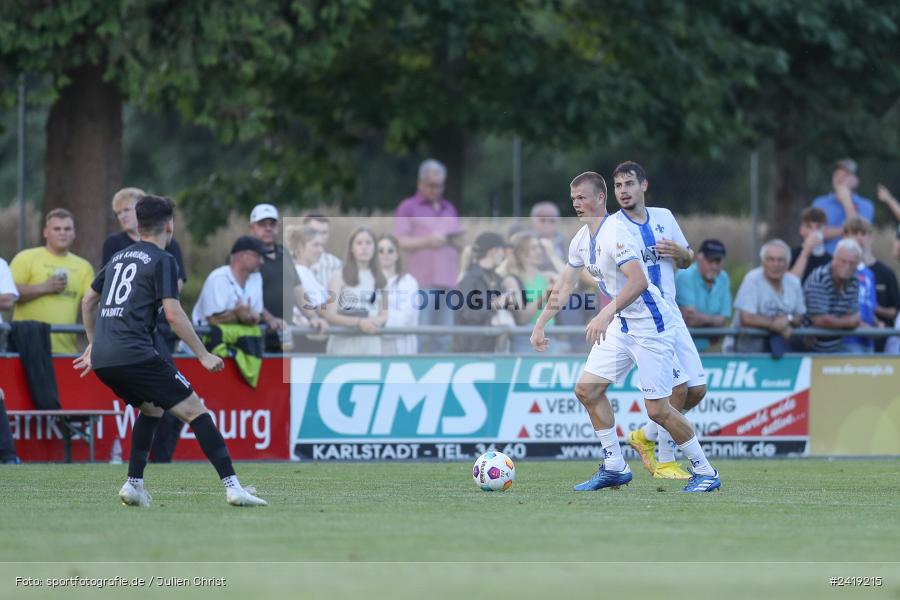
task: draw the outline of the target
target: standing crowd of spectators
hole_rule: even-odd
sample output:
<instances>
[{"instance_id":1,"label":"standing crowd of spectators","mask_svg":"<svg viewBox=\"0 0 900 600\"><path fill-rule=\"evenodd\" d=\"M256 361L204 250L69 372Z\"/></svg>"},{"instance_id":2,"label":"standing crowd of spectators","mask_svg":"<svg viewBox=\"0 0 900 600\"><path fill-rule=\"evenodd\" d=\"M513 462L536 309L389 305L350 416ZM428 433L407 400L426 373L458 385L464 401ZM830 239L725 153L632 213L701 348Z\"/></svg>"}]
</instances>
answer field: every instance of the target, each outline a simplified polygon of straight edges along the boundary
<instances>
[{"instance_id":1,"label":"standing crowd of spectators","mask_svg":"<svg viewBox=\"0 0 900 600\"><path fill-rule=\"evenodd\" d=\"M318 212L305 215L299 228L287 231L287 249L277 240L283 224L277 207L262 203L251 210L247 233L234 241L227 262L207 275L191 317L196 327L239 327L259 335L260 351L384 355L455 352L531 352L528 334L506 335L504 327L533 325L564 265L569 239L560 229L560 212L555 204L541 201L532 207L528 226L515 226L505 236L493 231L481 232L469 245L455 205L443 195L448 170L432 158L420 164L415 193L397 206L392 233L379 235L365 226L357 226L348 237L343 258L327 253L332 221ZM730 276L723 268L728 251L722 241L712 238L701 241L693 265L676 273L677 301L687 326L694 328L753 328L766 334L694 338L701 352L720 345L723 351L783 353L787 351L900 354L900 339L859 335L853 330L900 327L900 290L894 271L872 253L874 203L856 193L859 183L857 162L844 158L833 165L832 192L815 199L800 215L799 245L793 248L779 238L766 241L759 252L761 265L745 274L732 303ZM0 257L0 311L12 311L12 320L71 326L78 322L81 300L96 274L91 263L69 251L76 237L75 215L62 208L47 212L43 229L44 245L19 252L9 264ZM122 230L103 241L101 266L140 239L134 207L145 192L127 187L113 196L112 207ZM583 271L580 285L555 318L559 325L584 325L600 307L593 280ZM177 422L160 425L151 454L155 461L170 461L178 437ZM164 318L159 319L154 342L161 357L170 361L177 341ZM550 351L580 353L588 348L583 335L556 336ZM76 354L76 334L52 332L50 344L53 354ZM877 197L900 223L900 203L886 186L877 185ZM177 259L179 290L189 280L180 247L174 238L166 249ZM0 431L0 463L18 462L10 439ZM450 335L452 325L480 328L489 335ZM793 333L799 327L811 327L834 332L801 339ZM892 253L900 261L900 224ZM0 423L6 423L3 392L0 388ZM334 326L352 329L339 335L328 334ZM405 328L402 332L384 332L384 328Z\"/></svg>"},{"instance_id":2,"label":"standing crowd of spectators","mask_svg":"<svg viewBox=\"0 0 900 600\"><path fill-rule=\"evenodd\" d=\"M557 205L543 201L533 205L527 226L515 226L506 235L488 230L469 242L454 204L443 195L448 171L440 162L430 159L420 164L415 193L398 204L391 234L380 235L363 225L351 231L341 258L327 252L332 222L318 212L305 215L299 228L285 230L287 248L277 239L283 228L278 208L270 204L258 204L250 213L247 233L233 242L228 261L207 275L191 315L195 326L263 326L263 348L269 352L288 351L337 354L400 354L460 352L532 351L527 334L495 334L500 326L525 326L534 323L564 265L568 238L561 229ZM874 204L856 193L859 183L855 161L843 158L834 165L831 193L817 198L801 215L800 244L792 249L783 240L767 240L760 252L761 265L745 274L732 303L731 282L724 268L727 252L724 242L711 238L700 242L693 265L677 272L677 300L686 323L693 328L752 328L767 331L767 336L741 334L720 344L726 351L782 353L787 350L868 353L894 347L887 340L849 334L852 329L895 327L900 307L900 291L892 268L875 257L872 250ZM45 215L44 245L19 252L9 265L0 259L0 310L13 309L12 318L64 325L77 323L81 299L94 276L94 267L69 250L75 239L75 217L58 208ZM140 239L134 208L144 191L128 187L115 194L111 204L122 230L108 237L103 244L102 263ZM559 325L583 325L598 308L593 282L586 276L581 287L567 300L556 321ZM157 325L157 351L171 357L176 341L163 318ZM52 352L72 354L77 351L74 333L52 333ZM581 335L554 338L554 352L584 351ZM792 331L801 326L835 330L834 335L797 340ZM878 197L900 221L900 204L886 187L878 186ZM177 240L167 248L179 264L179 288L189 279ZM475 326L495 335L451 335L451 326ZM696 337L699 350L719 347L719 337ZM328 331L335 327L357 330L336 335ZM407 328L406 332L385 334L384 328ZM302 336L291 330L293 325L307 328Z\"/></svg>"},{"instance_id":3,"label":"standing crowd of spectators","mask_svg":"<svg viewBox=\"0 0 900 600\"><path fill-rule=\"evenodd\" d=\"M897 278L890 267L875 257L872 251L874 204L856 193L859 183L857 163L851 159L843 159L834 164L832 176L832 192L815 199L810 207L802 211L800 229L801 245L792 249L782 240L770 240L763 245L760 254L762 265L748 273L741 284L734 302L734 325L765 330L769 334L763 337L739 336L735 343L735 350L743 352L764 351L780 357L786 350L827 353L869 354L875 352L898 352L898 340L851 334L855 329L897 328L900 299ZM879 184L878 197L900 223L900 205L887 188ZM792 331L799 326L831 330L835 334L797 339ZM894 242L894 256L899 259L900 240Z\"/></svg>"}]
</instances>

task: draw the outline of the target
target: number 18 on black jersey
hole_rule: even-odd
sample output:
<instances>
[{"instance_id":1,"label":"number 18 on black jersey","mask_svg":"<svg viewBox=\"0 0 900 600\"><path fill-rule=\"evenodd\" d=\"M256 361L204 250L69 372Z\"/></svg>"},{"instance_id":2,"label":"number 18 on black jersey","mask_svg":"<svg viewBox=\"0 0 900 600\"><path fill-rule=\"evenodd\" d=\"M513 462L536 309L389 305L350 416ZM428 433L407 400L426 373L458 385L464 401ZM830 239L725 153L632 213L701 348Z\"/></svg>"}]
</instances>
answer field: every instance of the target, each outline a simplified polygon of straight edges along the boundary
<instances>
[{"instance_id":1,"label":"number 18 on black jersey","mask_svg":"<svg viewBox=\"0 0 900 600\"><path fill-rule=\"evenodd\" d=\"M91 286L100 296L98 320L93 341L91 357L93 368L98 368L139 363L150 359L157 355L153 338L158 313L162 308L162 300L166 298L178 298L178 266L174 257L151 242L140 241L114 255L100 271Z\"/></svg>"}]
</instances>

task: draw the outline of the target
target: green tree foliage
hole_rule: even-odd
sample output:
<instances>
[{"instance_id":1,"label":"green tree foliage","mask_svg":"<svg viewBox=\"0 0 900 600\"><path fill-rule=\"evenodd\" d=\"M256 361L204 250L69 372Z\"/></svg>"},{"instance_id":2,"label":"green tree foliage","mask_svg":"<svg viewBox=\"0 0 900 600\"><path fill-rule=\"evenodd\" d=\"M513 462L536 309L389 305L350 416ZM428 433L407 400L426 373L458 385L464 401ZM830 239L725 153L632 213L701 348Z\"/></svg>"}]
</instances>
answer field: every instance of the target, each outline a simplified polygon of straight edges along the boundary
<instances>
[{"instance_id":1,"label":"green tree foliage","mask_svg":"<svg viewBox=\"0 0 900 600\"><path fill-rule=\"evenodd\" d=\"M229 0L186 2L163 0L71 0L48 3L13 0L0 4L0 75L5 93L19 71L47 77L52 94L80 84L72 77L93 64L121 98L146 110L176 110L183 121L213 130L221 142L246 151L247 161L230 161L181 194L194 231L202 237L226 221L229 214L263 200L296 205L341 201L356 183L361 151L420 157L428 153L447 162L451 170L449 197L460 202L467 143L474 136L521 136L528 147L579 149L635 148L635 159L667 153L723 159L731 148L773 140L776 165L772 217L776 227L793 228L793 211L806 200L802 191L806 158L895 152L877 143L885 112L897 101L900 71L896 61L900 5L882 0L751 0L714 4L679 1L638 0L597 3L574 0L405 0ZM108 198L86 199L105 210Z\"/></svg>"},{"instance_id":2,"label":"green tree foliage","mask_svg":"<svg viewBox=\"0 0 900 600\"><path fill-rule=\"evenodd\" d=\"M73 83L68 74L84 64L103 65L105 79L115 84L129 101L146 108L174 107L189 121L216 129L223 141L246 139L270 130L275 109L272 100L279 81L286 73L314 71L326 67L336 45L348 42L352 24L365 16L366 0L332 0L328 2L271 2L264 0L214 0L187 2L160 0L70 0L40 4L29 0L13 0L0 4L0 64L5 78L24 72L50 75L56 91ZM8 93L3 97L7 106L13 101Z\"/></svg>"},{"instance_id":3,"label":"green tree foliage","mask_svg":"<svg viewBox=\"0 0 900 600\"><path fill-rule=\"evenodd\" d=\"M758 69L754 81L737 87L726 108L741 114L750 143L770 140L774 146L774 169L770 199L769 221L773 235L789 238L794 236L800 211L811 199L806 187L807 164L811 160L830 162L847 155L859 157L897 157L900 152L895 136L885 135L888 114L900 98L900 63L895 59L900 53L900 4L889 1L850 0L812 0L796 1L750 0L738 3L725 3L720 6L721 21L744 43L767 50L773 58Z\"/></svg>"},{"instance_id":4,"label":"green tree foliage","mask_svg":"<svg viewBox=\"0 0 900 600\"><path fill-rule=\"evenodd\" d=\"M527 143L544 147L597 148L637 139L645 148L686 148L702 156L718 156L743 135L737 115L723 111L735 84L752 82L755 68L770 57L747 44L732 44L731 34L708 9L692 9L688 3L612 3L601 8L576 1L513 0L502 2L412 0L408 2L373 0L366 19L355 23L352 42L339 47L327 69L315 72L293 71L279 82L276 104L285 109L275 117L279 124L267 137L261 167L249 173L220 173L188 193L194 207L213 196L221 207L249 205L268 193L281 200L338 201L354 182L354 149L374 143L391 154L434 155L450 166L448 197L478 212L485 206L482 198L462 199L465 144L468 135L519 135Z\"/></svg>"},{"instance_id":5,"label":"green tree foliage","mask_svg":"<svg viewBox=\"0 0 900 600\"><path fill-rule=\"evenodd\" d=\"M121 104L127 100L147 109L175 108L186 121L213 128L224 142L256 138L273 129L278 106L274 101L280 80L285 74L325 69L336 45L347 43L353 22L364 17L367 0L336 0L317 2L246 0L172 2L165 0L66 0L43 3L13 0L0 4L0 76L4 81L2 103L11 106L14 87L10 82L21 72L48 79L52 105L48 121L45 205L66 206L81 214L106 214L110 195L121 183ZM96 239L109 225L98 219L87 221L82 253L94 258Z\"/></svg>"},{"instance_id":6,"label":"green tree foliage","mask_svg":"<svg viewBox=\"0 0 900 600\"><path fill-rule=\"evenodd\" d=\"M218 174L188 194L195 206L200 198L216 197L222 206L250 205L266 193L286 201L333 202L353 188L356 148L373 143L391 154L433 154L449 165L450 173L448 196L460 202L467 135L516 132L527 139L552 144L570 138L571 130L595 117L602 87L588 82L601 71L586 71L583 58L572 52L562 29L554 31L548 24L552 19L551 3L522 0L499 2L413 0L409 2L374 0L367 10L368 18L355 24L351 43L338 47L327 68L320 71L293 70L278 83L276 104L284 109L276 118L278 124L268 136L259 166L254 172ZM580 93L570 94L570 81L581 73Z\"/></svg>"}]
</instances>

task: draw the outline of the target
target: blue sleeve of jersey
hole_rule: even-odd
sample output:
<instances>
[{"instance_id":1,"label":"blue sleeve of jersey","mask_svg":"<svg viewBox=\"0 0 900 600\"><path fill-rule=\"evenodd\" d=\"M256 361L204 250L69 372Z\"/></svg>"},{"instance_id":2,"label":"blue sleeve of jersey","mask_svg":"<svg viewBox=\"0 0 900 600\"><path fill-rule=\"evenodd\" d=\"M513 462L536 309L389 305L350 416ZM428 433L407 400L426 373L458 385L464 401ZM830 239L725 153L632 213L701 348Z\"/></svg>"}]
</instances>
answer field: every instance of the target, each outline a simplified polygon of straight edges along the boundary
<instances>
[{"instance_id":1,"label":"blue sleeve of jersey","mask_svg":"<svg viewBox=\"0 0 900 600\"><path fill-rule=\"evenodd\" d=\"M168 254L162 257L158 262L156 268L156 300L162 300L168 298L179 299L178 282L178 265L176 259L172 256Z\"/></svg>"}]
</instances>

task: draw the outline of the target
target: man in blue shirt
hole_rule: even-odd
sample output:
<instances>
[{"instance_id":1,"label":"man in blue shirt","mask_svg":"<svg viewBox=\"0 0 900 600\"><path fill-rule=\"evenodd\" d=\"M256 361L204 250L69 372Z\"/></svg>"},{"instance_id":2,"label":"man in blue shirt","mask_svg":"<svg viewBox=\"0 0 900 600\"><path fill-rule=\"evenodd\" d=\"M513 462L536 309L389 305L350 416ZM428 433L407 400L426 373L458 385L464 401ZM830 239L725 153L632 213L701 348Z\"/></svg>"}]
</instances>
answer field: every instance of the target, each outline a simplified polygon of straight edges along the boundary
<instances>
[{"instance_id":1,"label":"man in blue shirt","mask_svg":"<svg viewBox=\"0 0 900 600\"><path fill-rule=\"evenodd\" d=\"M708 239L703 241L692 265L684 270L679 270L676 274L676 300L688 327L725 327L732 315L732 300L728 273L721 268L727 251L720 240ZM698 351L702 351L710 345L711 339L693 336Z\"/></svg>"},{"instance_id":2,"label":"man in blue shirt","mask_svg":"<svg viewBox=\"0 0 900 600\"><path fill-rule=\"evenodd\" d=\"M870 199L859 196L855 192L859 184L857 163L853 159L845 158L835 163L832 176L833 192L816 198L813 202L812 207L823 209L827 217L827 224L824 233L826 251L833 255L838 242L843 236L843 226L847 219L859 216L866 219L871 223L874 217L874 206Z\"/></svg>"}]
</instances>

